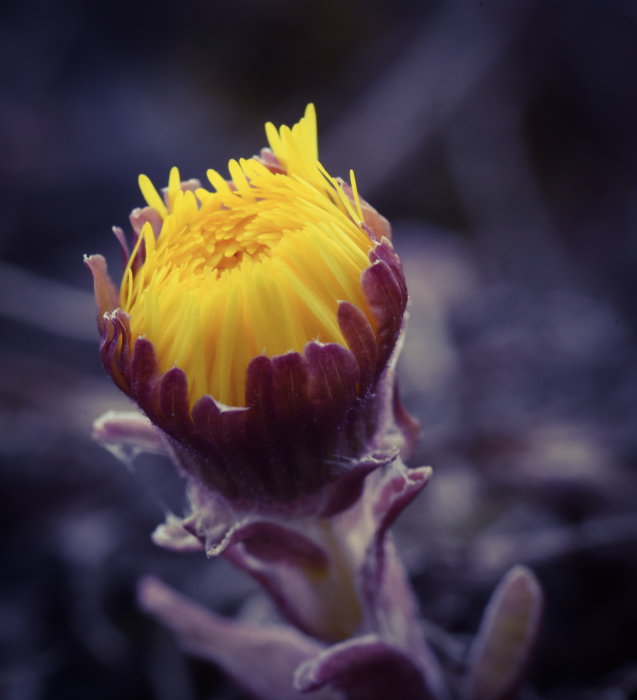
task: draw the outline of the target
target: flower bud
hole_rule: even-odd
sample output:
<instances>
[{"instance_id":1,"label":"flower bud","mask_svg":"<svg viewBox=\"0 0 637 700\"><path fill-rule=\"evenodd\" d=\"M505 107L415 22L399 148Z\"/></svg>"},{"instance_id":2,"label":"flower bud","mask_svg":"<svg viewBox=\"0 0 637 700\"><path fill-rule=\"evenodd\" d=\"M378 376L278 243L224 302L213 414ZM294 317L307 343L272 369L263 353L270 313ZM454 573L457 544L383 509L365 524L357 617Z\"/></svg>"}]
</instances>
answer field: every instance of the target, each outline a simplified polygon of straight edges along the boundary
<instances>
[{"instance_id":1,"label":"flower bud","mask_svg":"<svg viewBox=\"0 0 637 700\"><path fill-rule=\"evenodd\" d=\"M354 502L367 472L389 462L415 439L415 424L399 403L393 369L405 316L407 292L401 264L391 244L389 223L359 196L352 172L349 184L330 176L318 160L315 111L310 104L303 118L293 128L265 125L269 145L258 157L229 161L230 181L213 170L208 171L209 189L195 181L181 182L176 167L172 171L162 197L144 175L139 184L148 205L131 213L134 234L130 251L121 229L114 230L124 250L125 270L118 290L110 279L102 255L85 259L94 276L103 364L119 388L131 397L165 437L188 482L204 493L214 494L236 509L267 513L331 515Z\"/></svg>"}]
</instances>

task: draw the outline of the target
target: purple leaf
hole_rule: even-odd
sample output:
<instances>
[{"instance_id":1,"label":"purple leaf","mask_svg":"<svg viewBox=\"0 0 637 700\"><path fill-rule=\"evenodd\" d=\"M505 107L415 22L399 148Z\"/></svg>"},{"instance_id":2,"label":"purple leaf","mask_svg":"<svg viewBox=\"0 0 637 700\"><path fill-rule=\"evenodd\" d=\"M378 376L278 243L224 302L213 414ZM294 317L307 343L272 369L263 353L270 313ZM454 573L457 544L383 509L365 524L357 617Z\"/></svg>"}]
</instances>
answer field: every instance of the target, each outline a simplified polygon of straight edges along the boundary
<instances>
[{"instance_id":1,"label":"purple leaf","mask_svg":"<svg viewBox=\"0 0 637 700\"><path fill-rule=\"evenodd\" d=\"M300 700L303 696L293 686L294 670L304 661L317 655L323 649L319 643L287 626L277 625L258 625L253 623L221 618L198 604L180 595L158 580L152 577L146 577L139 582L138 597L142 608L156 617L177 634L184 648L192 654L216 663L240 685L257 697L266 700ZM312 696L321 700L337 700L339 695L328 690Z\"/></svg>"},{"instance_id":2,"label":"purple leaf","mask_svg":"<svg viewBox=\"0 0 637 700\"><path fill-rule=\"evenodd\" d=\"M384 642L375 635L366 635L330 647L321 653L317 658L308 660L300 666L295 675L295 686L303 692L314 691L327 687L344 691L347 700L387 700L387 698L399 698L403 700L425 700L436 697L430 693L421 671L406 654Z\"/></svg>"}]
</instances>

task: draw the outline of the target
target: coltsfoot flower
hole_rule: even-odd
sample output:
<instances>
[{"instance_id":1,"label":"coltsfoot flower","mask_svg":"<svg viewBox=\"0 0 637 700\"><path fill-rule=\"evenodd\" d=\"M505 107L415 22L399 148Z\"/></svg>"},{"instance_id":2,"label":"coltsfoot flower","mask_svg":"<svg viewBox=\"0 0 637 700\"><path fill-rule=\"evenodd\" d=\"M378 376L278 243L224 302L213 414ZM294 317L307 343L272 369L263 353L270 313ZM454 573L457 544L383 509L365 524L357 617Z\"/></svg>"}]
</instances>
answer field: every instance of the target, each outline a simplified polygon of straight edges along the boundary
<instances>
[{"instance_id":1,"label":"coltsfoot flower","mask_svg":"<svg viewBox=\"0 0 637 700\"><path fill-rule=\"evenodd\" d=\"M226 506L246 512L328 515L345 509L356 499L366 473L394 459L399 449L412 445L416 425L399 404L393 369L405 316L407 292L401 264L392 247L390 225L358 193L353 172L348 183L330 176L318 160L315 111L312 104L293 128L265 125L269 146L257 157L229 161L230 180L209 169L210 189L194 180L183 182L174 167L162 196L143 174L139 185L148 205L131 213L134 236L130 250L121 229L114 229L124 251L125 267L119 291L109 277L103 256L86 257L94 277L103 364L117 385L138 404L157 428L191 484L204 493L220 498Z\"/></svg>"}]
</instances>

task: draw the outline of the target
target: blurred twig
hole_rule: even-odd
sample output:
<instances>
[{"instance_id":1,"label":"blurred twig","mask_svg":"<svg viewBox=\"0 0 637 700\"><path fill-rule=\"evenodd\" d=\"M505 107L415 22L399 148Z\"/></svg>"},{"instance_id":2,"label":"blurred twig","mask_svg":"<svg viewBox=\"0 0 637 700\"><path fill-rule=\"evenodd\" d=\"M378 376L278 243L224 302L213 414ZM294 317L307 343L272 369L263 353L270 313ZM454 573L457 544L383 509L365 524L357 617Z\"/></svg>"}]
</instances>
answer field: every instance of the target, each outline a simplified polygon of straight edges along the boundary
<instances>
[{"instance_id":1,"label":"blurred twig","mask_svg":"<svg viewBox=\"0 0 637 700\"><path fill-rule=\"evenodd\" d=\"M591 519L574 526L553 527L526 535L484 535L472 548L470 555L472 563L471 570L482 573L487 577L497 576L501 572L517 562L538 566L574 554L613 547L637 544L637 515L630 514Z\"/></svg>"},{"instance_id":2,"label":"blurred twig","mask_svg":"<svg viewBox=\"0 0 637 700\"><path fill-rule=\"evenodd\" d=\"M373 198L374 191L394 177L396 171L415 149L420 147L453 112L495 62L500 59L520 30L533 3L529 0L518 0L517 2L496 7L483 3L445 2L436 20L427 23L402 54L375 82L371 82L369 90L342 115L323 142L321 149L323 159L337 172L345 172L354 163L362 191Z\"/></svg>"},{"instance_id":3,"label":"blurred twig","mask_svg":"<svg viewBox=\"0 0 637 700\"><path fill-rule=\"evenodd\" d=\"M55 334L75 340L90 342L95 344L97 335L95 302L91 293L79 290L55 281L49 280L0 260L0 315Z\"/></svg>"}]
</instances>

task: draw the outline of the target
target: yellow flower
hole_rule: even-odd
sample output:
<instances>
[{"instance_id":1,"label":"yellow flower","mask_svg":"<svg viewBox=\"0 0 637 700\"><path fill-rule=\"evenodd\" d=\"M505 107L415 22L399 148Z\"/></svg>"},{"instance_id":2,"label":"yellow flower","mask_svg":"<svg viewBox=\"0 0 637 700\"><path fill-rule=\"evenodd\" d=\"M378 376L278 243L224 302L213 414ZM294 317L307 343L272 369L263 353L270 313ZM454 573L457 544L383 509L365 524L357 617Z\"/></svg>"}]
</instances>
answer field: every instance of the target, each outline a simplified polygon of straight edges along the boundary
<instances>
[{"instance_id":1,"label":"yellow flower","mask_svg":"<svg viewBox=\"0 0 637 700\"><path fill-rule=\"evenodd\" d=\"M132 339L144 336L153 343L162 373L177 365L187 374L190 406L207 393L225 405L245 406L246 371L251 360L258 355L273 357L291 351L301 352L308 341L347 345L337 319L339 301L349 301L363 311L375 331L377 324L362 289L359 276L369 265L369 253L377 243L363 227L364 217L352 172L350 200L340 182L328 175L318 160L315 110L310 104L303 118L292 129L266 124L267 141L281 168L269 169L264 162L252 158L229 161L230 183L216 171L207 171L212 188L182 189L178 169L172 168L165 203L146 176L140 176L140 187L147 203L161 215L161 231L157 237L149 221L144 225L124 274L119 296L119 306L129 314ZM133 272L133 264L143 245L144 262Z\"/></svg>"},{"instance_id":2,"label":"yellow flower","mask_svg":"<svg viewBox=\"0 0 637 700\"><path fill-rule=\"evenodd\" d=\"M103 364L118 386L134 399L167 440L182 471L196 487L197 500L219 494L238 509L329 514L344 509L358 496L366 473L395 458L397 448L414 443L416 426L400 404L392 371L408 298L401 264L391 245L389 223L359 196L352 172L349 183L330 177L318 160L315 111L309 104L304 117L293 128L265 125L269 145L258 157L229 161L230 181L210 169L208 190L195 181L181 182L176 167L171 171L167 189L160 195L145 175L139 184L148 206L130 214L135 236L131 252L121 229L114 229L124 250L125 270L119 291L111 281L102 255L85 258L94 278Z\"/></svg>"}]
</instances>

